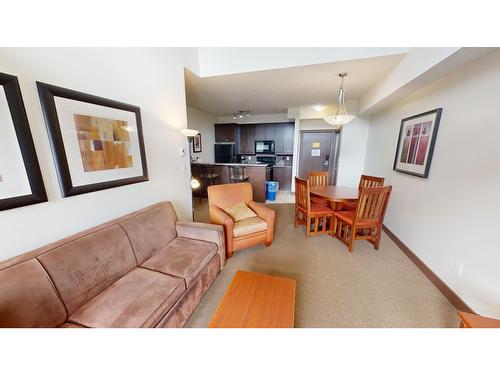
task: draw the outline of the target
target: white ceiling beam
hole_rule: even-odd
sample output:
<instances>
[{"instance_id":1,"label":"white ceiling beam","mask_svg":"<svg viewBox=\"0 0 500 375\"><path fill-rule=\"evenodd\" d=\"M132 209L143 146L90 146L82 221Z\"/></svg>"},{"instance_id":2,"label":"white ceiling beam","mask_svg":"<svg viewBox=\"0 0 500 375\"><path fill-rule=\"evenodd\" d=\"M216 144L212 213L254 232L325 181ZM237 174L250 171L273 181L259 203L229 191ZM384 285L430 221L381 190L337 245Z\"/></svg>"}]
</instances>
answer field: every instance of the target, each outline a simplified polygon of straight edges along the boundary
<instances>
[{"instance_id":1,"label":"white ceiling beam","mask_svg":"<svg viewBox=\"0 0 500 375\"><path fill-rule=\"evenodd\" d=\"M407 53L411 48L405 47L369 47L365 48L335 47L324 47L320 48L304 47L285 48L243 47L200 47L198 51L199 67L197 75L201 77L206 77L259 71L327 63L401 54Z\"/></svg>"},{"instance_id":2,"label":"white ceiling beam","mask_svg":"<svg viewBox=\"0 0 500 375\"><path fill-rule=\"evenodd\" d=\"M493 48L462 48L456 47L436 48L412 48L402 59L392 72L380 81L370 90L360 98L359 107L359 113L365 115L373 114L385 108L391 104L424 87L432 82L457 69L493 50Z\"/></svg>"}]
</instances>

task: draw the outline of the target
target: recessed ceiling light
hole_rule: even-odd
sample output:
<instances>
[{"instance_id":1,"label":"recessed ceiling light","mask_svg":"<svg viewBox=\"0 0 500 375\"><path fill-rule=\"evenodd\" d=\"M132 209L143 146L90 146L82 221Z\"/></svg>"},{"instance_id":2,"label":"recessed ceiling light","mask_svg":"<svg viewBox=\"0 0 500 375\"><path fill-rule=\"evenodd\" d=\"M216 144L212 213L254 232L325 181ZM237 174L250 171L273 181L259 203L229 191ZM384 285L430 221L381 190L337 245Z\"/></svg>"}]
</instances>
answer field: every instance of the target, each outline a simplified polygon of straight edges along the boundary
<instances>
[{"instance_id":1,"label":"recessed ceiling light","mask_svg":"<svg viewBox=\"0 0 500 375\"><path fill-rule=\"evenodd\" d=\"M314 105L313 108L317 111L319 112L324 110L326 107L326 105Z\"/></svg>"}]
</instances>

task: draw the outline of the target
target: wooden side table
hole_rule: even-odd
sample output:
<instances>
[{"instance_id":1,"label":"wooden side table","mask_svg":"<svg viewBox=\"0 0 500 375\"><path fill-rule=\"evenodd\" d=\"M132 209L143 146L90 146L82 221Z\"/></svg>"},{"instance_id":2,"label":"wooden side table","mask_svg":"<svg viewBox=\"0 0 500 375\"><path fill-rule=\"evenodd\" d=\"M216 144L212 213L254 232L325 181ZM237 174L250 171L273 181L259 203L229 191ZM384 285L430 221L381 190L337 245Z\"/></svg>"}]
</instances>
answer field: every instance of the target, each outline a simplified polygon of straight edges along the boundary
<instances>
[{"instance_id":1,"label":"wooden side table","mask_svg":"<svg viewBox=\"0 0 500 375\"><path fill-rule=\"evenodd\" d=\"M460 324L460 328L500 328L500 320L491 318L484 317L479 315L459 311L458 314L461 320Z\"/></svg>"}]
</instances>

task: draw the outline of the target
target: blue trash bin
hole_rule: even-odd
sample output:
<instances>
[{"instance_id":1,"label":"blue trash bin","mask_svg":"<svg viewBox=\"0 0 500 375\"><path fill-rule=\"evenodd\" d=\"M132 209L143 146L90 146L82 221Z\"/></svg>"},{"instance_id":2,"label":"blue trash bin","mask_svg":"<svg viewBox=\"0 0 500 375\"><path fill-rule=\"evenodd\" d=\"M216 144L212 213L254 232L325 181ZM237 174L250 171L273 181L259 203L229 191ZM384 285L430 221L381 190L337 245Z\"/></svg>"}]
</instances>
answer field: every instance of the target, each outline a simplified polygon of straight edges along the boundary
<instances>
[{"instance_id":1,"label":"blue trash bin","mask_svg":"<svg viewBox=\"0 0 500 375\"><path fill-rule=\"evenodd\" d=\"M270 181L266 183L267 187L267 199L271 201L273 201L276 199L276 195L278 190L278 182L272 181Z\"/></svg>"}]
</instances>

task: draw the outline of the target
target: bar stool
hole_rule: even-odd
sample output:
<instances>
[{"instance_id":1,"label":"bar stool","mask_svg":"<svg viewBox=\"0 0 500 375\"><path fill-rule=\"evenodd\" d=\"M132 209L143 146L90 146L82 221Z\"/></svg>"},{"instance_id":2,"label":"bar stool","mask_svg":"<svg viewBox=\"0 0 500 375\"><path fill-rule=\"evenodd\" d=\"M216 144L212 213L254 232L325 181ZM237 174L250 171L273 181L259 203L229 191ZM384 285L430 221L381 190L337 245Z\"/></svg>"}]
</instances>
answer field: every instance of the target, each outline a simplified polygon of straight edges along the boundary
<instances>
[{"instance_id":1,"label":"bar stool","mask_svg":"<svg viewBox=\"0 0 500 375\"><path fill-rule=\"evenodd\" d=\"M220 177L219 175L215 173L214 166L210 165L206 165L202 166L202 173L200 177L204 182L203 184L205 192L206 193L208 185L209 186L220 184Z\"/></svg>"},{"instance_id":2,"label":"bar stool","mask_svg":"<svg viewBox=\"0 0 500 375\"><path fill-rule=\"evenodd\" d=\"M236 183L245 182L249 181L249 177L245 175L245 167L241 166L228 166L229 170L229 175L231 184L232 183Z\"/></svg>"}]
</instances>

